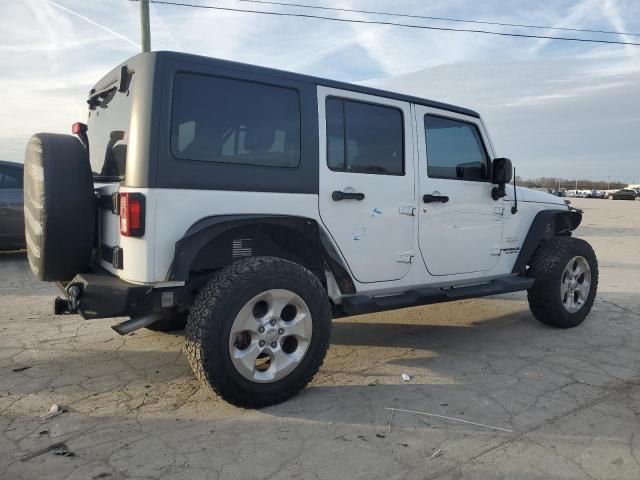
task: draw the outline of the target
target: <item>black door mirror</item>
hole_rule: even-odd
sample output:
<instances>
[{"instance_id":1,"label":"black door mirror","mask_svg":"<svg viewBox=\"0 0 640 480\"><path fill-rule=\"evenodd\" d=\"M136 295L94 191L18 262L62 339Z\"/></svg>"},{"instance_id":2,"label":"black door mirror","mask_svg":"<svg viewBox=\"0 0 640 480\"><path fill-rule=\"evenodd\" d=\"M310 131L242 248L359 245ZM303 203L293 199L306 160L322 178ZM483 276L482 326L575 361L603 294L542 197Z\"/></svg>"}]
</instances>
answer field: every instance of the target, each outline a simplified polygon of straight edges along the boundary
<instances>
[{"instance_id":1,"label":"black door mirror","mask_svg":"<svg viewBox=\"0 0 640 480\"><path fill-rule=\"evenodd\" d=\"M505 185L512 180L513 167L510 159L506 158L497 158L493 160L492 167L492 183L498 185L492 191L492 196L495 201L506 196Z\"/></svg>"}]
</instances>

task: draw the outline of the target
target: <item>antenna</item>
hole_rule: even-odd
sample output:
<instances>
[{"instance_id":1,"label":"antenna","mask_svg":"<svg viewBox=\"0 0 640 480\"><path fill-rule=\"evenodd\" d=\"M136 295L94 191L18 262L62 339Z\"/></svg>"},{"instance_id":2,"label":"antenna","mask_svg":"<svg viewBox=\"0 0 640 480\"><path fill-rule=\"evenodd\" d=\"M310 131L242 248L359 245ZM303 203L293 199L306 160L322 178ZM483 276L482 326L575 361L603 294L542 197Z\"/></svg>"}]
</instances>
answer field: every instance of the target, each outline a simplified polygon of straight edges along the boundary
<instances>
[{"instance_id":1,"label":"antenna","mask_svg":"<svg viewBox=\"0 0 640 480\"><path fill-rule=\"evenodd\" d=\"M514 194L514 204L512 208L511 207L511 212L512 214L516 214L518 210L517 203L517 199L516 178L516 169L514 166L513 173Z\"/></svg>"}]
</instances>

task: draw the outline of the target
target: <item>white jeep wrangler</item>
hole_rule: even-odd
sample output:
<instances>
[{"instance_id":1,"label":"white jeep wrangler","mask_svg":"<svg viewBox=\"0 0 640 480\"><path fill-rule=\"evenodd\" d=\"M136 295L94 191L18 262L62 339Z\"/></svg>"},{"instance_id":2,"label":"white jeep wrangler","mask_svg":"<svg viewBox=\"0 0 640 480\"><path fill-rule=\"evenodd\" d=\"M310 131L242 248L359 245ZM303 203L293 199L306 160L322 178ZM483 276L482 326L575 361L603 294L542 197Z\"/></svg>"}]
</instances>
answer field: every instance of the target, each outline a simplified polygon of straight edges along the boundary
<instances>
[{"instance_id":1,"label":"white jeep wrangler","mask_svg":"<svg viewBox=\"0 0 640 480\"><path fill-rule=\"evenodd\" d=\"M384 91L248 65L171 52L137 54L101 79L88 95L88 122L73 125L73 135L36 133L28 143L25 162L25 213L29 263L41 280L58 282L65 296L55 300L55 313L78 313L84 318L130 317L113 328L122 335L144 326L158 331L186 327L186 351L195 374L229 402L246 407L260 407L283 401L300 392L318 370L329 346L331 318L525 290L534 316L545 324L562 328L575 327L587 317L596 296L598 265L591 246L570 234L581 223L581 214L558 197L522 188L506 188L512 177L511 161L497 157L479 114L468 109Z\"/></svg>"}]
</instances>

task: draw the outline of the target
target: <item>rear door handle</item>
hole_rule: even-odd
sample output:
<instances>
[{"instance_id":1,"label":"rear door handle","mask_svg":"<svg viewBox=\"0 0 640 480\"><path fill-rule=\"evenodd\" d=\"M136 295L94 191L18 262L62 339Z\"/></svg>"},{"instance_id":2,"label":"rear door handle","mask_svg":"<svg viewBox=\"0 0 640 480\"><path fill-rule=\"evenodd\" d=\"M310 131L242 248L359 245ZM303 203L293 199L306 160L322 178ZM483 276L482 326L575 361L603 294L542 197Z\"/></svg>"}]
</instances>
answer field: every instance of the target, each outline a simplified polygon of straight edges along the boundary
<instances>
[{"instance_id":1,"label":"rear door handle","mask_svg":"<svg viewBox=\"0 0 640 480\"><path fill-rule=\"evenodd\" d=\"M350 192L337 191L337 190L332 193L332 198L334 201L349 200L356 200L360 201L364 199L366 194L362 193Z\"/></svg>"},{"instance_id":2,"label":"rear door handle","mask_svg":"<svg viewBox=\"0 0 640 480\"><path fill-rule=\"evenodd\" d=\"M426 203L433 203L435 202L446 203L450 200L448 196L439 195L435 195L425 194L423 197L423 202Z\"/></svg>"}]
</instances>

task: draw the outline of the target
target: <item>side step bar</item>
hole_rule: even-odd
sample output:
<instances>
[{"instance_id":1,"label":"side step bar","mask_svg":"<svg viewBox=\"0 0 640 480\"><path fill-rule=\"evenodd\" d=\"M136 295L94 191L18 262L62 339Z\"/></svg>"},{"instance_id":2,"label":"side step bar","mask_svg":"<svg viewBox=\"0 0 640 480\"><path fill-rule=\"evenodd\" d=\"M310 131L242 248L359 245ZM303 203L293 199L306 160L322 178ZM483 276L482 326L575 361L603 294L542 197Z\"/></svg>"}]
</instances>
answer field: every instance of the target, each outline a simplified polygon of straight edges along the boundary
<instances>
[{"instance_id":1,"label":"side step bar","mask_svg":"<svg viewBox=\"0 0 640 480\"><path fill-rule=\"evenodd\" d=\"M353 315L371 313L380 311L398 309L407 307L424 305L480 297L526 290L532 286L534 282L533 278L518 276L508 277L508 278L492 280L485 283L467 286L442 288L432 287L427 287L415 289L396 295L373 297L362 295L357 295L343 298L342 307L346 314Z\"/></svg>"}]
</instances>

